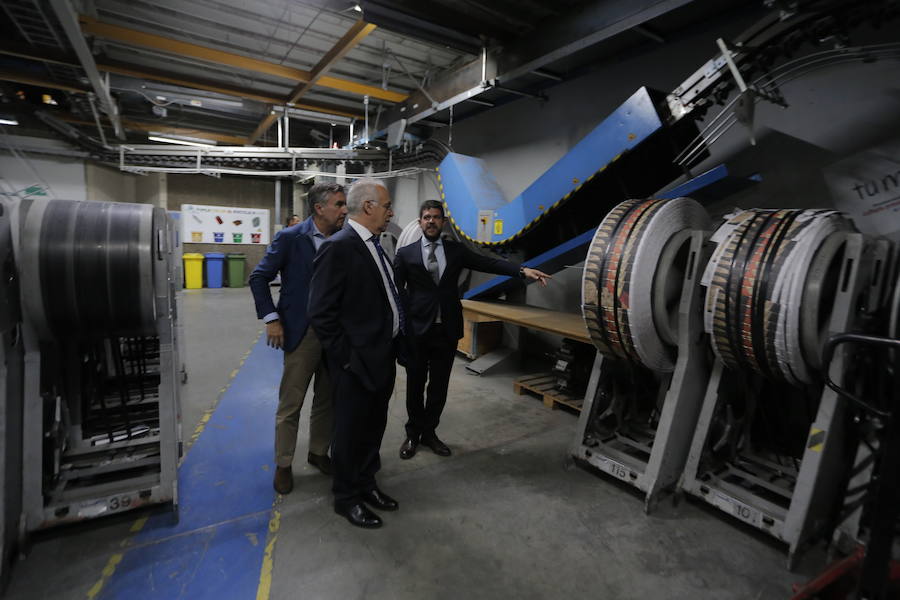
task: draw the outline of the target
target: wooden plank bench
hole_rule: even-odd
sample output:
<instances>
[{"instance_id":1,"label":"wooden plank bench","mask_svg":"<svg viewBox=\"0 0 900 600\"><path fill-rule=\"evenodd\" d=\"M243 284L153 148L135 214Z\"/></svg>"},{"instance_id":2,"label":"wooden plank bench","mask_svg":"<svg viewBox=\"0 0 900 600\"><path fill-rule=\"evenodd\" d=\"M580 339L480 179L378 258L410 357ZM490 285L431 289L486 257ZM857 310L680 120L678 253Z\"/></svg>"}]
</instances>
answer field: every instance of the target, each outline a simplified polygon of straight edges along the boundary
<instances>
[{"instance_id":1,"label":"wooden plank bench","mask_svg":"<svg viewBox=\"0 0 900 600\"><path fill-rule=\"evenodd\" d=\"M462 305L465 313L476 317L483 321L502 321L553 334L590 344L591 342L582 314L568 313L524 305L499 302L491 302L471 300L462 300Z\"/></svg>"}]
</instances>

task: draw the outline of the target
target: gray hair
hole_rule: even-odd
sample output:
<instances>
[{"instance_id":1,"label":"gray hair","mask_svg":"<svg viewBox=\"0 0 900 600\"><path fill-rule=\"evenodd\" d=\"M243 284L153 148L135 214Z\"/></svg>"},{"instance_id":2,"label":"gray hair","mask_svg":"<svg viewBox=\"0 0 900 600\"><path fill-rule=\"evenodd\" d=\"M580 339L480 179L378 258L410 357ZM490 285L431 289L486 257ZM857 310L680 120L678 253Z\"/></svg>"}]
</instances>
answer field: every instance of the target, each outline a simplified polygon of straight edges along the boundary
<instances>
[{"instance_id":1,"label":"gray hair","mask_svg":"<svg viewBox=\"0 0 900 600\"><path fill-rule=\"evenodd\" d=\"M367 177L356 180L352 185L347 196L347 204L348 214L352 215L356 215L362 212L365 201L378 202L378 188L382 188L387 192L387 188L383 182L375 178Z\"/></svg>"},{"instance_id":2,"label":"gray hair","mask_svg":"<svg viewBox=\"0 0 900 600\"><path fill-rule=\"evenodd\" d=\"M315 214L315 204L326 205L330 195L341 193L345 191L343 186L335 183L320 183L315 185L308 191L307 198L309 212L310 216Z\"/></svg>"}]
</instances>

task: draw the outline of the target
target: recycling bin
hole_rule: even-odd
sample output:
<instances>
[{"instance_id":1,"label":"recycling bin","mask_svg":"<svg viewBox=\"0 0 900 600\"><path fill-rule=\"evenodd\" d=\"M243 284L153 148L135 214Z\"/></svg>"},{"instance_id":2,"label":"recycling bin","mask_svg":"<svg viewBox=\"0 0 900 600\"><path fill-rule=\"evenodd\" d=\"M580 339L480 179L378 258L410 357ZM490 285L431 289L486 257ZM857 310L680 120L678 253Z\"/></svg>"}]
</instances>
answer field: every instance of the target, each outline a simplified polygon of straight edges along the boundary
<instances>
[{"instance_id":1,"label":"recycling bin","mask_svg":"<svg viewBox=\"0 0 900 600\"><path fill-rule=\"evenodd\" d=\"M225 254L221 253L205 253L206 263L206 272L207 288L219 288L223 287L224 264Z\"/></svg>"},{"instance_id":2,"label":"recycling bin","mask_svg":"<svg viewBox=\"0 0 900 600\"><path fill-rule=\"evenodd\" d=\"M199 253L183 253L185 281L185 289L198 289L202 288L203 280L203 264L204 256Z\"/></svg>"},{"instance_id":3,"label":"recycling bin","mask_svg":"<svg viewBox=\"0 0 900 600\"><path fill-rule=\"evenodd\" d=\"M236 288L237 287L244 287L245 283L245 262L246 256L242 253L227 253L228 275L228 287Z\"/></svg>"}]
</instances>

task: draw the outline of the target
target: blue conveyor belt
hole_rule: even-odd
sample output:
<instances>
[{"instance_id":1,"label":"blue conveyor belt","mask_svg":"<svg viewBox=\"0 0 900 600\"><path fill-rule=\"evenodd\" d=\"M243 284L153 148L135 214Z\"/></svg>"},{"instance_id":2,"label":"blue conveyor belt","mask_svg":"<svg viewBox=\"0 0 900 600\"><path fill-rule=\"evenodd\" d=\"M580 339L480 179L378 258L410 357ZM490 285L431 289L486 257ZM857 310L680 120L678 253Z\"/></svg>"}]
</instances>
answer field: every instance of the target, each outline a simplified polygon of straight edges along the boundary
<instances>
[{"instance_id":1,"label":"blue conveyor belt","mask_svg":"<svg viewBox=\"0 0 900 600\"><path fill-rule=\"evenodd\" d=\"M565 155L511 202L506 201L495 179L487 170L482 160L454 153L448 154L438 167L439 183L446 213L452 224L464 238L487 245L503 244L514 240L524 234L589 181L604 170L624 153L640 144L664 125L647 90L642 87L580 141ZM479 228L490 227L490 241L479 235ZM490 222L481 223L482 211L493 211Z\"/></svg>"},{"instance_id":2,"label":"blue conveyor belt","mask_svg":"<svg viewBox=\"0 0 900 600\"><path fill-rule=\"evenodd\" d=\"M656 198L674 198L686 196L703 197L719 193L724 196L751 182L759 181L759 177L739 178L730 175L726 165L720 165L692 179L669 190L655 194ZM524 266L538 269L551 274L557 272L565 266L578 263L584 260L589 246L596 230L595 226L581 234L547 251L524 262ZM467 291L463 297L467 299L474 299L487 294L496 294L504 291L512 279L506 276L498 276Z\"/></svg>"}]
</instances>

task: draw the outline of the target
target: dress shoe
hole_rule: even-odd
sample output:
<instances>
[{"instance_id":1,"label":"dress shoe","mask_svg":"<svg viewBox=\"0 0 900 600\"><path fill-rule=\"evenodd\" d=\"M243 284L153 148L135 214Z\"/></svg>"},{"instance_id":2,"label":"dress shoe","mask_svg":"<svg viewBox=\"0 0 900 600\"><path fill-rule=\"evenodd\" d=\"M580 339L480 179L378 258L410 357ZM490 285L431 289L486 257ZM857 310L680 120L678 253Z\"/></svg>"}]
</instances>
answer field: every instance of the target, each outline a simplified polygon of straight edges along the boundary
<instances>
[{"instance_id":1,"label":"dress shoe","mask_svg":"<svg viewBox=\"0 0 900 600\"><path fill-rule=\"evenodd\" d=\"M278 493L283 495L288 494L293 490L293 480L292 469L289 465L288 467L276 467L273 485L274 488Z\"/></svg>"},{"instance_id":2,"label":"dress shoe","mask_svg":"<svg viewBox=\"0 0 900 600\"><path fill-rule=\"evenodd\" d=\"M319 455L311 453L308 453L308 463L316 467L323 474L328 476L332 475L332 465L330 457L326 455Z\"/></svg>"},{"instance_id":3,"label":"dress shoe","mask_svg":"<svg viewBox=\"0 0 900 600\"><path fill-rule=\"evenodd\" d=\"M398 502L377 488L370 490L361 494L364 501L368 504L379 509L389 511L394 511L398 510L399 506Z\"/></svg>"},{"instance_id":4,"label":"dress shoe","mask_svg":"<svg viewBox=\"0 0 900 600\"><path fill-rule=\"evenodd\" d=\"M372 529L381 527L383 523L380 517L369 509L362 503L357 503L344 508L335 503L334 509L336 513L346 518L349 522L355 526L365 528Z\"/></svg>"},{"instance_id":5,"label":"dress shoe","mask_svg":"<svg viewBox=\"0 0 900 600\"><path fill-rule=\"evenodd\" d=\"M408 459L412 458L415 454L418 446L418 442L412 438L407 438L401 446L399 454L401 459Z\"/></svg>"},{"instance_id":6,"label":"dress shoe","mask_svg":"<svg viewBox=\"0 0 900 600\"><path fill-rule=\"evenodd\" d=\"M436 435L429 436L423 436L419 443L431 449L437 455L446 457L451 455L451 450L442 441L438 439Z\"/></svg>"}]
</instances>

